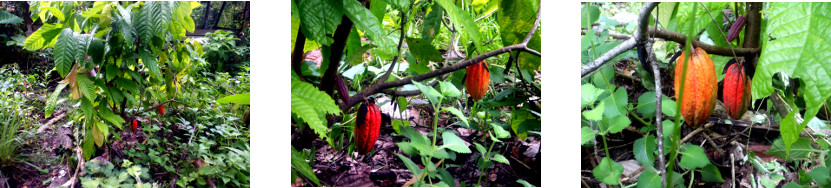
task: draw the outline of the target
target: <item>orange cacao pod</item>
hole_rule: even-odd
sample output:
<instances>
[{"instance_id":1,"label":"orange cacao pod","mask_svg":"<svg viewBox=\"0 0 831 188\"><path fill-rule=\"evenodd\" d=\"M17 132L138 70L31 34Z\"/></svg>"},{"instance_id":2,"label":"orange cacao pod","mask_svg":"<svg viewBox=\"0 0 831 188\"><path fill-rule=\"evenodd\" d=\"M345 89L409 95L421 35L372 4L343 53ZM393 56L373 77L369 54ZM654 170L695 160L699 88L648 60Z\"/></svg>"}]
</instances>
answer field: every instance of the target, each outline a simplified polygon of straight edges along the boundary
<instances>
[{"instance_id":1,"label":"orange cacao pod","mask_svg":"<svg viewBox=\"0 0 831 188\"><path fill-rule=\"evenodd\" d=\"M354 130L355 138L354 137L356 148L360 154L365 154L372 150L378 137L382 117L378 106L374 103L374 99L371 98L367 100L359 107L356 121Z\"/></svg>"},{"instance_id":2,"label":"orange cacao pod","mask_svg":"<svg viewBox=\"0 0 831 188\"><path fill-rule=\"evenodd\" d=\"M750 104L751 80L747 74L745 67L742 63L738 63L735 59L731 59L725 66L724 73L725 73L722 94L723 92L723 102L726 110L731 117L735 119L740 119L742 115L746 112Z\"/></svg>"},{"instance_id":3,"label":"orange cacao pod","mask_svg":"<svg viewBox=\"0 0 831 188\"><path fill-rule=\"evenodd\" d=\"M698 47L691 51L693 52L688 59L684 53L676 60L677 64L675 68L675 80L674 87L677 96L680 91L680 87L684 65L688 62L686 73L683 97L681 99L681 114L685 120L692 128L696 128L703 124L710 115L714 109L718 90L714 66L712 61L704 50Z\"/></svg>"},{"instance_id":4,"label":"orange cacao pod","mask_svg":"<svg viewBox=\"0 0 831 188\"><path fill-rule=\"evenodd\" d=\"M487 64L484 60L477 63L467 66L466 70L465 81L465 85L470 95L474 100L474 101L478 101L487 93L489 80L489 72Z\"/></svg>"},{"instance_id":5,"label":"orange cacao pod","mask_svg":"<svg viewBox=\"0 0 831 188\"><path fill-rule=\"evenodd\" d=\"M157 110L159 111L157 112L161 115L164 115L165 114L165 110L163 105L160 105Z\"/></svg>"}]
</instances>

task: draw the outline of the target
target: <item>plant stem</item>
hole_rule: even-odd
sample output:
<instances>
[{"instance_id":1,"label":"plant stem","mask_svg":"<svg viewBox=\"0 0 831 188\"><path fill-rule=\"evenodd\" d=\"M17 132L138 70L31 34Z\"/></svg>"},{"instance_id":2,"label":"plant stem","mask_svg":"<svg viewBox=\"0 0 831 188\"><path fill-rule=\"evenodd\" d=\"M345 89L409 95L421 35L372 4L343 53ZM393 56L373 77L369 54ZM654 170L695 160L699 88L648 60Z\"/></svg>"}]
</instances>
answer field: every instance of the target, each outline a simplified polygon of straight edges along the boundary
<instances>
[{"instance_id":1,"label":"plant stem","mask_svg":"<svg viewBox=\"0 0 831 188\"><path fill-rule=\"evenodd\" d=\"M611 156L610 155L610 153L609 153L606 139L605 135L601 134L602 140L603 140L604 148L606 156L607 157Z\"/></svg>"},{"instance_id":2,"label":"plant stem","mask_svg":"<svg viewBox=\"0 0 831 188\"><path fill-rule=\"evenodd\" d=\"M477 184L481 186L480 182L481 182L482 175L481 172L485 171L484 170L484 166L490 161L490 157L489 157L493 147L494 146L496 141L492 141L492 143L487 152L482 157L482 158L484 161L482 166L480 166L480 173L477 183Z\"/></svg>"}]
</instances>

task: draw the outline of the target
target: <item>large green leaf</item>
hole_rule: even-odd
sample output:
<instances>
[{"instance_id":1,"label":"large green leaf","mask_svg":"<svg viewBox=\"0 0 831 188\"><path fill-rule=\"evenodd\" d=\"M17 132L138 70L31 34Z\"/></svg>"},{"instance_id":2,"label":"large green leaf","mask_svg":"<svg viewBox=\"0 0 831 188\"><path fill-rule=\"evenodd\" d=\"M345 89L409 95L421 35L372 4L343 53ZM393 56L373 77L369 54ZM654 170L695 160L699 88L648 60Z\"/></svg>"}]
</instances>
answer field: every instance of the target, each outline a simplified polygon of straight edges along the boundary
<instances>
[{"instance_id":1,"label":"large green leaf","mask_svg":"<svg viewBox=\"0 0 831 188\"><path fill-rule=\"evenodd\" d=\"M478 27L474 22L470 15L457 6L450 0L436 0L437 3L442 6L449 16L455 27L459 30L461 30L472 40L476 47L477 51L482 52L482 44Z\"/></svg>"},{"instance_id":2,"label":"large green leaf","mask_svg":"<svg viewBox=\"0 0 831 188\"><path fill-rule=\"evenodd\" d=\"M416 58L419 62L418 63L441 62L443 59L441 54L435 47L431 45L430 41L424 39L412 38L407 37L405 40L406 41L410 51ZM415 62L409 62L412 63L417 63Z\"/></svg>"},{"instance_id":3,"label":"large green leaf","mask_svg":"<svg viewBox=\"0 0 831 188\"><path fill-rule=\"evenodd\" d=\"M804 116L804 122L808 122L815 116L823 102L831 96L831 68L828 63L831 53L831 30L827 29L831 24L831 3L815 3L771 3L770 8L766 17L770 19L767 26L766 33L762 34L762 39L774 38L777 40L767 41L761 53L752 83L752 97L757 99L769 96L774 90L771 79L776 72L783 72L791 77L801 79L805 84L801 86L804 91L804 98L806 106L806 112ZM801 132L802 128L795 130Z\"/></svg>"},{"instance_id":4,"label":"large green leaf","mask_svg":"<svg viewBox=\"0 0 831 188\"><path fill-rule=\"evenodd\" d=\"M442 22L441 22L444 14L444 10L437 2L431 6L431 10L424 19L424 24L422 24L421 35L422 33L422 39L431 42L434 38L434 37L440 33Z\"/></svg>"},{"instance_id":5,"label":"large green leaf","mask_svg":"<svg viewBox=\"0 0 831 188\"><path fill-rule=\"evenodd\" d=\"M688 33L696 34L702 29L707 28L710 24L714 24L712 19L715 18L722 17L722 14L720 10L726 8L729 3L725 2L709 2L703 3L707 10L702 7L700 3L696 2L682 2L677 9L677 31L688 36ZM709 35L711 36L719 34L715 32ZM714 18L709 17L712 12L713 17Z\"/></svg>"},{"instance_id":6,"label":"large green leaf","mask_svg":"<svg viewBox=\"0 0 831 188\"><path fill-rule=\"evenodd\" d=\"M585 5L581 10L581 28L585 28L588 27L598 20L600 15L600 10L597 6L593 6ZM503 9L507 7L502 7Z\"/></svg>"},{"instance_id":7,"label":"large green leaf","mask_svg":"<svg viewBox=\"0 0 831 188\"><path fill-rule=\"evenodd\" d=\"M326 138L328 129L321 117L324 114L336 114L341 112L334 100L325 93L317 89L311 84L297 80L292 80L291 83L291 111L304 120L321 138Z\"/></svg>"},{"instance_id":8,"label":"large green leaf","mask_svg":"<svg viewBox=\"0 0 831 188\"><path fill-rule=\"evenodd\" d=\"M96 97L97 96L95 92L97 91L96 87L91 79L84 74L77 74L77 81L76 79L79 88L83 96L87 98L88 100L93 101Z\"/></svg>"},{"instance_id":9,"label":"large green leaf","mask_svg":"<svg viewBox=\"0 0 831 188\"><path fill-rule=\"evenodd\" d=\"M355 0L342 0L342 2L344 13L355 25L359 30L363 32L367 35L372 39L373 43L377 44L382 50L388 53L397 53L394 48L393 43L388 39L386 34L383 29L382 29L377 17L376 17L367 9Z\"/></svg>"},{"instance_id":10,"label":"large green leaf","mask_svg":"<svg viewBox=\"0 0 831 188\"><path fill-rule=\"evenodd\" d=\"M63 77L65 77L72 67L76 59L77 54L83 55L83 51L84 49L77 38L75 33L69 28L65 28L59 35L54 47L53 51L54 51L53 55L54 57L55 65L59 74Z\"/></svg>"},{"instance_id":11,"label":"large green leaf","mask_svg":"<svg viewBox=\"0 0 831 188\"><path fill-rule=\"evenodd\" d=\"M318 179L314 173L312 169L302 156L303 155L292 146L291 151L291 166L303 175L314 183L319 186L320 184Z\"/></svg>"},{"instance_id":12,"label":"large green leaf","mask_svg":"<svg viewBox=\"0 0 831 188\"><path fill-rule=\"evenodd\" d=\"M38 50L42 48L51 46L55 43L55 38L60 34L63 29L63 24L50 25L52 24L45 24L36 31L34 32L24 41L24 48L31 50Z\"/></svg>"},{"instance_id":13,"label":"large green leaf","mask_svg":"<svg viewBox=\"0 0 831 188\"><path fill-rule=\"evenodd\" d=\"M122 125L125 121L123 118L115 114L111 109L104 107L102 109L102 106L98 106L98 114L100 118L105 120L109 122L114 125Z\"/></svg>"},{"instance_id":14,"label":"large green leaf","mask_svg":"<svg viewBox=\"0 0 831 188\"><path fill-rule=\"evenodd\" d=\"M297 2L301 24L301 32L308 38L324 45L328 45L332 43L333 39L326 35L328 35L334 32L337 26L341 22L342 14L339 7L336 6L340 4L333 0L305 0Z\"/></svg>"},{"instance_id":15,"label":"large green leaf","mask_svg":"<svg viewBox=\"0 0 831 188\"><path fill-rule=\"evenodd\" d=\"M15 24L19 23L23 21L23 19L8 12L4 11L0 11L0 24Z\"/></svg>"},{"instance_id":16,"label":"large green leaf","mask_svg":"<svg viewBox=\"0 0 831 188\"><path fill-rule=\"evenodd\" d=\"M502 39L503 46L507 46L521 43L530 31L533 26L536 19L536 14L539 6L536 0L519 0L515 1L503 1L499 9L497 18L500 28L500 35ZM527 70L537 70L540 68L541 60L539 56L521 52L517 60L521 68ZM540 52L541 48L540 28L538 28L527 45L530 48Z\"/></svg>"}]
</instances>

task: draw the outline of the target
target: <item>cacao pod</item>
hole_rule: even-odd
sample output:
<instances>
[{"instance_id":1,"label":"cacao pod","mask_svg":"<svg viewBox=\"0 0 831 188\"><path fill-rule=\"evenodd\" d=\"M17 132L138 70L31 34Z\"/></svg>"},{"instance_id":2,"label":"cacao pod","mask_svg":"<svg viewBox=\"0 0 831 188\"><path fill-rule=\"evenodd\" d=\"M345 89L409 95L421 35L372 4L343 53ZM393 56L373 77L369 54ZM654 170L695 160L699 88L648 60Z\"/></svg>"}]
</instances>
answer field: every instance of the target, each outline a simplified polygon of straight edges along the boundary
<instances>
[{"instance_id":1,"label":"cacao pod","mask_svg":"<svg viewBox=\"0 0 831 188\"><path fill-rule=\"evenodd\" d=\"M345 83L342 77L341 76L337 76L336 81L337 90L341 97L344 102L348 104L349 102L349 94Z\"/></svg>"},{"instance_id":2,"label":"cacao pod","mask_svg":"<svg viewBox=\"0 0 831 188\"><path fill-rule=\"evenodd\" d=\"M744 16L740 16L738 17L737 17L735 22L733 23L728 31L728 41L732 42L734 40L738 37L740 32L746 23L746 19Z\"/></svg>"},{"instance_id":3,"label":"cacao pod","mask_svg":"<svg viewBox=\"0 0 831 188\"><path fill-rule=\"evenodd\" d=\"M379 132L382 119L380 110L378 106L374 103L374 99L371 98L367 100L359 107L354 129L355 142L356 148L360 154L365 154L372 150L378 137Z\"/></svg>"},{"instance_id":4,"label":"cacao pod","mask_svg":"<svg viewBox=\"0 0 831 188\"><path fill-rule=\"evenodd\" d=\"M706 121L714 109L718 90L714 65L712 61L704 50L697 47L692 52L689 58L686 58L686 54L682 53L680 57L676 60L677 64L675 68L675 80L674 87L677 96L680 91L680 87L684 65L688 62L684 84L684 94L680 104L681 114L685 120L693 129L697 128Z\"/></svg>"},{"instance_id":5,"label":"cacao pod","mask_svg":"<svg viewBox=\"0 0 831 188\"><path fill-rule=\"evenodd\" d=\"M487 93L489 81L489 72L487 63L484 60L477 63L467 66L466 70L465 81L465 85L470 95L474 100L474 101L478 101Z\"/></svg>"},{"instance_id":6,"label":"cacao pod","mask_svg":"<svg viewBox=\"0 0 831 188\"><path fill-rule=\"evenodd\" d=\"M160 105L158 108L158 112L160 115L164 115L165 114L165 110L163 105Z\"/></svg>"},{"instance_id":7,"label":"cacao pod","mask_svg":"<svg viewBox=\"0 0 831 188\"><path fill-rule=\"evenodd\" d=\"M137 125L138 123L136 119L133 119L132 122L131 129L133 132L137 131Z\"/></svg>"},{"instance_id":8,"label":"cacao pod","mask_svg":"<svg viewBox=\"0 0 831 188\"><path fill-rule=\"evenodd\" d=\"M751 101L750 95L751 87L751 79L747 74L745 66L741 63L738 63L735 58L729 61L725 66L724 73L725 71L723 90L722 89L723 97L723 102L726 110L731 117L735 119L740 119L743 114L747 111Z\"/></svg>"}]
</instances>

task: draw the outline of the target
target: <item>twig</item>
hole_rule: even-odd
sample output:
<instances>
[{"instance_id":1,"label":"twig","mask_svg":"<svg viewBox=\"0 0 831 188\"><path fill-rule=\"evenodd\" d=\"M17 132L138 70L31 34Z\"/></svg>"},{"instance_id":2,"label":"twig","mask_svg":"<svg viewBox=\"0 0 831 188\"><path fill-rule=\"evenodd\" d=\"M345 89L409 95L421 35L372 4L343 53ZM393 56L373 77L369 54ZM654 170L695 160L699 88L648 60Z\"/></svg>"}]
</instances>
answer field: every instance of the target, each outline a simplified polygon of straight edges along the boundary
<instances>
[{"instance_id":1,"label":"twig","mask_svg":"<svg viewBox=\"0 0 831 188\"><path fill-rule=\"evenodd\" d=\"M731 188L735 188L735 181L736 183L735 176L735 158L733 153L730 153L731 171Z\"/></svg>"},{"instance_id":2,"label":"twig","mask_svg":"<svg viewBox=\"0 0 831 188\"><path fill-rule=\"evenodd\" d=\"M690 133L682 139L680 143L682 144L692 137L693 136L703 131L708 128L713 126L716 123L712 122L709 122L703 126L696 129L692 132Z\"/></svg>"},{"instance_id":3,"label":"twig","mask_svg":"<svg viewBox=\"0 0 831 188\"><path fill-rule=\"evenodd\" d=\"M713 22L719 32L719 33L728 45L731 50L732 53L734 58L736 57L735 50L734 51L731 43L730 45L730 41L727 41L727 37L725 37L720 27L721 23L717 23L717 22L712 15L712 14L706 6L701 2L698 3L707 11Z\"/></svg>"},{"instance_id":4,"label":"twig","mask_svg":"<svg viewBox=\"0 0 831 188\"><path fill-rule=\"evenodd\" d=\"M405 28L403 28L407 25L403 23L407 20L407 14L403 12L401 12L402 15L400 21L401 29L399 40L396 53L397 52L396 56L394 56L389 68L388 69L386 73L377 81L376 81L374 85L376 85L384 83L394 69L395 66L400 56L401 46L402 48L403 41L405 34ZM413 4L410 4L410 9L412 8Z\"/></svg>"}]
</instances>

